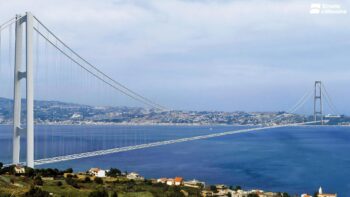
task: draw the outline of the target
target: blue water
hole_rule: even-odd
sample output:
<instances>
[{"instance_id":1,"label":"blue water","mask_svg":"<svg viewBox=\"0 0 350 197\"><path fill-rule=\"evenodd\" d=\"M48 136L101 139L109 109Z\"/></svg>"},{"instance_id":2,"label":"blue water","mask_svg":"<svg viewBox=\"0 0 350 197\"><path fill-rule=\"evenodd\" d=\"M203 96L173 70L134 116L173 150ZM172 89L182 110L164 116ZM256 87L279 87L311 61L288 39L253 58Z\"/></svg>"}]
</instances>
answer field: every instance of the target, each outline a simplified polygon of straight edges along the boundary
<instances>
[{"instance_id":1,"label":"blue water","mask_svg":"<svg viewBox=\"0 0 350 197\"><path fill-rule=\"evenodd\" d=\"M222 183L229 185L240 185L247 189L256 188L273 191L285 191L295 195L306 192L313 193L319 186L323 187L325 192L338 193L339 196L345 196L350 189L350 159L349 155L350 145L350 127L322 126L302 126L298 127L281 128L226 136L202 140L187 142L133 151L40 166L45 167L67 168L72 167L78 171L84 171L92 167L110 168L115 167L128 171L136 171L149 178L183 176L186 180L195 178L204 181L208 184ZM36 131L36 158L40 158L115 147L193 136L238 129L243 127L217 126L213 127L176 126L37 126ZM11 153L10 126L0 126L0 161L10 161Z\"/></svg>"}]
</instances>

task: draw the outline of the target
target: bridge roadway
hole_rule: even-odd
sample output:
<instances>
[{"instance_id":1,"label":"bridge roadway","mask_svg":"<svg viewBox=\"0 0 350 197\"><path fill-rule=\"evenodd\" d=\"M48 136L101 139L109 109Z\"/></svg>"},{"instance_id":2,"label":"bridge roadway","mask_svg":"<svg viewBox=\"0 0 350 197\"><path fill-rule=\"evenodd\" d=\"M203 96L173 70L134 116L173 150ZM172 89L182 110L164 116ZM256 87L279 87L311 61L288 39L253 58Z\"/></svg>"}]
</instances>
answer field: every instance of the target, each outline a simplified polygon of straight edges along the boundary
<instances>
[{"instance_id":1,"label":"bridge roadway","mask_svg":"<svg viewBox=\"0 0 350 197\"><path fill-rule=\"evenodd\" d=\"M35 165L40 165L53 163L71 160L91 157L95 156L99 156L109 154L141 149L159 146L178 143L204 139L229 135L254 131L257 131L277 128L293 126L304 125L318 122L320 121L313 121L311 122L297 123L291 124L279 125L263 127L250 128L246 129L237 130L218 133L198 136L171 140L155 142L151 143L123 147L108 149L89 152L73 154L64 156L60 156L49 158L35 160Z\"/></svg>"}]
</instances>

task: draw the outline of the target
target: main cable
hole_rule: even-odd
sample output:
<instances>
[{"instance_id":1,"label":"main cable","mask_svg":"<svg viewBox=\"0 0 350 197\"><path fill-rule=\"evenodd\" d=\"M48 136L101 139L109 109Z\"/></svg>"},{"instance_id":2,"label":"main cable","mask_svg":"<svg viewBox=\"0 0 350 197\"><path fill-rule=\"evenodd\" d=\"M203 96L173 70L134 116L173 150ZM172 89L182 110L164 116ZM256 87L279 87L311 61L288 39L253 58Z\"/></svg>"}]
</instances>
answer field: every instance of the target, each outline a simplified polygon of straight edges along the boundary
<instances>
[{"instance_id":1,"label":"main cable","mask_svg":"<svg viewBox=\"0 0 350 197\"><path fill-rule=\"evenodd\" d=\"M91 63L81 56L65 43L57 36L45 25L37 18L34 15L35 20L49 33L66 48L72 53L85 63L88 65L97 72L118 85L119 86L125 91L130 92L128 95L132 94L135 96L133 97L138 97L148 103L149 103L156 108L159 109L167 111L169 111L167 108L161 105L156 103L145 97L135 92L119 82L115 80L103 72L95 66L91 64ZM47 39L49 38L44 38Z\"/></svg>"},{"instance_id":2,"label":"main cable","mask_svg":"<svg viewBox=\"0 0 350 197\"><path fill-rule=\"evenodd\" d=\"M283 114L278 115L268 122L272 122L276 120L287 113L289 114L293 114L296 111L307 102L307 101L312 94L312 91L307 91L298 101L295 105L288 110L287 109L286 113L281 113Z\"/></svg>"},{"instance_id":3,"label":"main cable","mask_svg":"<svg viewBox=\"0 0 350 197\"><path fill-rule=\"evenodd\" d=\"M11 25L19 20L20 20L25 16L20 16L18 17L14 17L8 20L2 24L0 26L0 31L1 31Z\"/></svg>"},{"instance_id":4,"label":"main cable","mask_svg":"<svg viewBox=\"0 0 350 197\"><path fill-rule=\"evenodd\" d=\"M49 43L58 50L64 55L76 64L89 73L95 77L108 85L114 89L125 94L126 95L148 106L153 107L157 109L163 110L163 108L159 108L159 107L145 101L117 87L111 83L104 79L100 76L88 69L76 60L67 54L67 53L57 46L49 39L35 27L34 26L34 30L41 36Z\"/></svg>"},{"instance_id":5,"label":"main cable","mask_svg":"<svg viewBox=\"0 0 350 197\"><path fill-rule=\"evenodd\" d=\"M322 96L323 94L325 96L326 100L326 101L328 105L331 109L333 112L334 113L339 114L339 112L333 102L332 99L329 94L324 85L322 83L322 86L321 86L324 91L323 90L322 92ZM323 93L323 92L326 93L324 94Z\"/></svg>"}]
</instances>

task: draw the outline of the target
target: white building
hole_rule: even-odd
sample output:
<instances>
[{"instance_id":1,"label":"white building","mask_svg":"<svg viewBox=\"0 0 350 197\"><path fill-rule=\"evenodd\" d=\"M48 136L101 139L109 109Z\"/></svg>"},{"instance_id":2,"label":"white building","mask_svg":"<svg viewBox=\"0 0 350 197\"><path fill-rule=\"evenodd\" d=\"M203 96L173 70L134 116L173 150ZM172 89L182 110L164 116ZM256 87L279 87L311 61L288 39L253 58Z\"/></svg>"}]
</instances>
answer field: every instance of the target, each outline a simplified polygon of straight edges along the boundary
<instances>
[{"instance_id":1,"label":"white building","mask_svg":"<svg viewBox=\"0 0 350 197\"><path fill-rule=\"evenodd\" d=\"M337 194L331 194L323 193L322 187L320 187L318 192L318 196L316 197L337 197Z\"/></svg>"},{"instance_id":2,"label":"white building","mask_svg":"<svg viewBox=\"0 0 350 197\"><path fill-rule=\"evenodd\" d=\"M188 181L186 181L184 182L184 186L195 188L205 187L205 182L201 182L195 179L192 180Z\"/></svg>"},{"instance_id":3,"label":"white building","mask_svg":"<svg viewBox=\"0 0 350 197\"><path fill-rule=\"evenodd\" d=\"M25 168L23 166L19 165L15 165L14 170L16 174L24 174L25 172Z\"/></svg>"},{"instance_id":4,"label":"white building","mask_svg":"<svg viewBox=\"0 0 350 197\"><path fill-rule=\"evenodd\" d=\"M301 197L313 197L311 195L305 194L301 194Z\"/></svg>"},{"instance_id":5,"label":"white building","mask_svg":"<svg viewBox=\"0 0 350 197\"><path fill-rule=\"evenodd\" d=\"M101 178L106 177L106 172L107 171L103 170L100 169L97 174L96 177L100 177Z\"/></svg>"},{"instance_id":6,"label":"white building","mask_svg":"<svg viewBox=\"0 0 350 197\"><path fill-rule=\"evenodd\" d=\"M239 190L235 191L230 190L231 196L232 197L248 197L249 193L249 192L243 190Z\"/></svg>"},{"instance_id":7,"label":"white building","mask_svg":"<svg viewBox=\"0 0 350 197\"><path fill-rule=\"evenodd\" d=\"M157 183L161 183L165 184L167 182L167 178L159 178L158 180L157 178Z\"/></svg>"},{"instance_id":8,"label":"white building","mask_svg":"<svg viewBox=\"0 0 350 197\"><path fill-rule=\"evenodd\" d=\"M166 184L170 186L174 185L174 179L170 178L168 180L167 178Z\"/></svg>"},{"instance_id":9,"label":"white building","mask_svg":"<svg viewBox=\"0 0 350 197\"><path fill-rule=\"evenodd\" d=\"M183 185L183 178L181 177L175 177L174 182L175 185L178 186Z\"/></svg>"},{"instance_id":10,"label":"white building","mask_svg":"<svg viewBox=\"0 0 350 197\"><path fill-rule=\"evenodd\" d=\"M139 174L135 172L130 172L132 173L127 174L127 179L134 180L144 180L144 177L140 176Z\"/></svg>"},{"instance_id":11,"label":"white building","mask_svg":"<svg viewBox=\"0 0 350 197\"><path fill-rule=\"evenodd\" d=\"M101 178L106 177L106 171L98 168L92 168L89 170L89 174L93 176L99 177Z\"/></svg>"},{"instance_id":12,"label":"white building","mask_svg":"<svg viewBox=\"0 0 350 197\"><path fill-rule=\"evenodd\" d=\"M216 191L215 196L227 196L227 195L229 192L230 191L226 185L220 184L218 185L216 185L217 193Z\"/></svg>"}]
</instances>

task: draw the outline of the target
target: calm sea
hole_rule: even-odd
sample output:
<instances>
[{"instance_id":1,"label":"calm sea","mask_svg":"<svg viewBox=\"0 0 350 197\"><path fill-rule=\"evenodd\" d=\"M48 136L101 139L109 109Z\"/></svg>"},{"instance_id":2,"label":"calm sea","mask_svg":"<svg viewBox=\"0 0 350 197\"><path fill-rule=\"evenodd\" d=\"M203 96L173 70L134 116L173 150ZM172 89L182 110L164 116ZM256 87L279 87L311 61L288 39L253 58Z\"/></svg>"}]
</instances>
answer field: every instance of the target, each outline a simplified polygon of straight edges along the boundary
<instances>
[{"instance_id":1,"label":"calm sea","mask_svg":"<svg viewBox=\"0 0 350 197\"><path fill-rule=\"evenodd\" d=\"M204 181L208 184L216 184L239 185L246 189L256 188L274 191L285 191L295 195L306 192L312 193L322 186L325 192L337 192L339 196L346 196L350 190L350 127L324 126L301 126L295 127L281 128L226 136L162 146L77 160L46 165L39 167L53 167L62 169L70 167L77 171L84 171L92 167L108 168L116 167L128 172L135 171L148 178L183 176L186 180L195 178ZM35 158L41 158L125 146L213 133L241 129L245 127L217 126L83 126L37 126L36 131ZM0 161L7 163L11 161L11 126L0 126ZM24 151L25 145L23 141L22 146ZM22 153L22 161L25 157Z\"/></svg>"}]
</instances>

